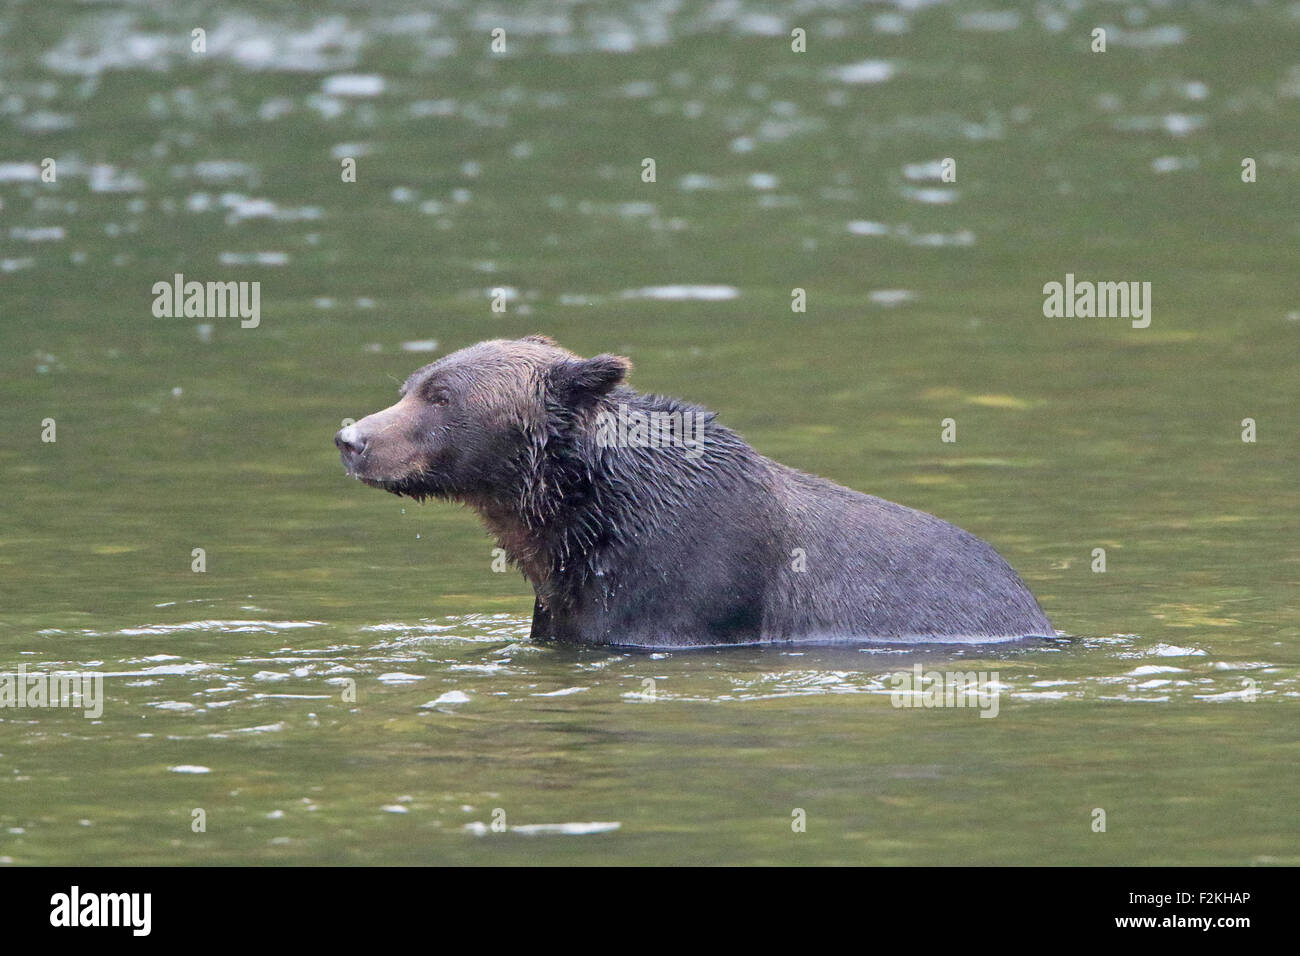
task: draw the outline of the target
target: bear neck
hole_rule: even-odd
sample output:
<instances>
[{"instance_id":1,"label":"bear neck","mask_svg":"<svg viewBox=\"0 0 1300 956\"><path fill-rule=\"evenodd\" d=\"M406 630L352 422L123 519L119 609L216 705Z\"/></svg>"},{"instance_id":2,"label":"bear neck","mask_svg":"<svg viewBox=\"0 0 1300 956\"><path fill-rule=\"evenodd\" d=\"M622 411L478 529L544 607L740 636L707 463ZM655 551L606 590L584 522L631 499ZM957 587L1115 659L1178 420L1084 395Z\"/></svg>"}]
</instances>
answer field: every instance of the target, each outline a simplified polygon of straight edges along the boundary
<instances>
[{"instance_id":1,"label":"bear neck","mask_svg":"<svg viewBox=\"0 0 1300 956\"><path fill-rule=\"evenodd\" d=\"M504 492L465 500L477 511L510 560L525 573L543 607L557 610L578 603L585 588L598 578L606 588L618 583L625 551L641 545L652 535L674 526L690 526L692 503L703 499L691 489L744 480L755 473L754 462L764 460L732 431L714 423L713 412L667 398L618 387L584 415L555 416L551 428L537 437L513 469L515 477ZM598 438L601 412L607 426L617 422L621 405L625 421L633 412L679 414L702 429L703 442L697 447L668 443L653 447L620 441L633 435L606 432L603 441Z\"/></svg>"}]
</instances>

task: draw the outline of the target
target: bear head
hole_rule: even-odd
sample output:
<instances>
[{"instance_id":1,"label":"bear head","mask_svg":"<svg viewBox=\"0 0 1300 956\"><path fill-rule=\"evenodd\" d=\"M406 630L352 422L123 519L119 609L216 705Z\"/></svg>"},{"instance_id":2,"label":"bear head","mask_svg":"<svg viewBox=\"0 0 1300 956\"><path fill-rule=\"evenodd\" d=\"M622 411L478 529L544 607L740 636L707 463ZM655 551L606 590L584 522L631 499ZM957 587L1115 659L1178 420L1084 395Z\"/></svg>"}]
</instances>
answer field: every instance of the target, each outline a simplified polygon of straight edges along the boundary
<instances>
[{"instance_id":1,"label":"bear head","mask_svg":"<svg viewBox=\"0 0 1300 956\"><path fill-rule=\"evenodd\" d=\"M550 444L562 444L565 435L589 421L604 397L623 381L632 364L624 357L605 354L583 359L540 334L519 339L485 341L449 355L412 373L401 387L399 402L341 429L334 438L347 473L372 486L418 499L434 497L475 503L513 498L521 494L520 483L535 473Z\"/></svg>"}]
</instances>

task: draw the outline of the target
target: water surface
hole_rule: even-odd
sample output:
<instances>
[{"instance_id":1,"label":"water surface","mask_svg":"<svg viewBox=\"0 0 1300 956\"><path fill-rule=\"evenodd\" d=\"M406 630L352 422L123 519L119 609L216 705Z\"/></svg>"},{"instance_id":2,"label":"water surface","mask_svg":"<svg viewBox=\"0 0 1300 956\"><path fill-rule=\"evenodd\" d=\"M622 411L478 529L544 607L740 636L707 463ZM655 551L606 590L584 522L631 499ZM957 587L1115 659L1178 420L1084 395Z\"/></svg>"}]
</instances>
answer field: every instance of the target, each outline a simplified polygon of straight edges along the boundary
<instances>
[{"instance_id":1,"label":"water surface","mask_svg":"<svg viewBox=\"0 0 1300 956\"><path fill-rule=\"evenodd\" d=\"M0 859L13 863L498 863L1237 864L1298 862L1296 406L1300 23L1295 4L807 4L796 21L784 5L349 3L303 5L25 4L0 16L0 458L0 669L102 672L108 697L99 720L66 710L0 710ZM493 543L464 510L390 498L343 477L330 437L343 421L386 405L411 369L475 340L541 331L578 351L630 354L636 386L707 404L765 454L855 488L938 514L993 542L1035 591L1064 640L985 649L749 648L666 654L530 645L531 594L518 574L491 571ZM1151 281L1154 321L1043 318L1042 285L1065 277ZM261 322L153 317L151 286L179 272L192 279L261 282ZM892 707L889 675L919 663L928 669L998 673L999 713ZM1108 53L1087 51L1096 24L1110 27ZM207 24L207 53L188 50L194 25ZM808 29L808 53L790 52L791 27ZM508 31L504 56L487 48L496 26ZM1244 156L1257 159L1258 182L1240 181ZM958 159L957 183L941 182L943 158ZM957 420L958 442L940 442L942 419ZM807 290L807 313L790 311L793 288ZM43 158L57 160L57 182L40 181ZM643 158L656 159L657 182L640 181ZM1242 419L1257 421L1258 442L1241 441Z\"/></svg>"}]
</instances>

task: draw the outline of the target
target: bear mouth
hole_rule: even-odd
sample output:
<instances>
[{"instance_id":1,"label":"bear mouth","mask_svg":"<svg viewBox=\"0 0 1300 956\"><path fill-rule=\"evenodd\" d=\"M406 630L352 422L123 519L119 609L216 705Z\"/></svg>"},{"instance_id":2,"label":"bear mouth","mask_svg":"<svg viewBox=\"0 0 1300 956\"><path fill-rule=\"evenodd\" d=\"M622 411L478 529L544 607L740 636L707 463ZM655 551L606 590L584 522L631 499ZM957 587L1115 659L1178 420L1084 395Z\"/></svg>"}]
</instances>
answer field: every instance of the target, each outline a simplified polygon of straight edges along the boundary
<instances>
[{"instance_id":1,"label":"bear mouth","mask_svg":"<svg viewBox=\"0 0 1300 956\"><path fill-rule=\"evenodd\" d=\"M346 473L351 477L368 486L396 494L402 494L406 482L401 479L381 477L373 477L347 468Z\"/></svg>"},{"instance_id":2,"label":"bear mouth","mask_svg":"<svg viewBox=\"0 0 1300 956\"><path fill-rule=\"evenodd\" d=\"M345 449L340 455L345 474L367 485L385 490L392 490L394 486L402 484L404 479L393 477L378 476L370 474L370 463L363 454L350 453Z\"/></svg>"},{"instance_id":3,"label":"bear mouth","mask_svg":"<svg viewBox=\"0 0 1300 956\"><path fill-rule=\"evenodd\" d=\"M349 456L346 451L341 456L345 475L355 479L369 486L386 490L391 490L396 486L402 483L401 479L376 476L368 474L368 463L360 456Z\"/></svg>"},{"instance_id":4,"label":"bear mouth","mask_svg":"<svg viewBox=\"0 0 1300 956\"><path fill-rule=\"evenodd\" d=\"M369 476L349 471L348 475L360 481L365 485L382 490L397 496L410 498L419 502L423 502L428 498L440 496L440 492L424 483L407 478L382 478Z\"/></svg>"},{"instance_id":5,"label":"bear mouth","mask_svg":"<svg viewBox=\"0 0 1300 956\"><path fill-rule=\"evenodd\" d=\"M341 457L345 474L367 485L401 497L408 497L421 502L428 498L453 498L453 492L443 477L423 463L416 463L408 470L400 468L397 474L389 473L363 452L358 454L343 450Z\"/></svg>"}]
</instances>

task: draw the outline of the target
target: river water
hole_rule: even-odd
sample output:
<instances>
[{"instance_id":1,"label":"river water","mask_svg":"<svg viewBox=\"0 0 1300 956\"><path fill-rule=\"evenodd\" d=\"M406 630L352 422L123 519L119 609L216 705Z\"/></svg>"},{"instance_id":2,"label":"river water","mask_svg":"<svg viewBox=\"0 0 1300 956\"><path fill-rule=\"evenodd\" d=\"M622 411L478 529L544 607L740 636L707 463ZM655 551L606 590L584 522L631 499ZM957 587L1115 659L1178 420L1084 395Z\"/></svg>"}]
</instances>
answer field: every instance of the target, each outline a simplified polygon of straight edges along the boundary
<instances>
[{"instance_id":1,"label":"river water","mask_svg":"<svg viewBox=\"0 0 1300 956\"><path fill-rule=\"evenodd\" d=\"M0 860L15 863L515 863L1298 864L1297 359L1300 355L1296 183L1300 170L1300 6L1089 2L1008 4L688 3L324 3L24 5L0 15L0 458L0 670L104 674L103 711L0 708ZM345 479L330 438L341 423L387 405L410 370L477 339L545 332L577 351L631 355L634 386L707 404L765 455L937 515L992 541L1034 590L1062 637L997 649L747 648L669 654L534 646L527 639L532 594L518 574L493 572L493 542L461 508L397 500ZM155 317L152 288L174 277L260 283L259 319ZM1151 282L1150 319L1044 317L1045 283L1078 280ZM893 675L915 667L986 674L998 710L895 706ZM1095 26L1107 28L1107 52L1089 50ZM807 30L807 52L790 50L794 27Z\"/></svg>"}]
</instances>

